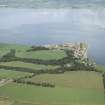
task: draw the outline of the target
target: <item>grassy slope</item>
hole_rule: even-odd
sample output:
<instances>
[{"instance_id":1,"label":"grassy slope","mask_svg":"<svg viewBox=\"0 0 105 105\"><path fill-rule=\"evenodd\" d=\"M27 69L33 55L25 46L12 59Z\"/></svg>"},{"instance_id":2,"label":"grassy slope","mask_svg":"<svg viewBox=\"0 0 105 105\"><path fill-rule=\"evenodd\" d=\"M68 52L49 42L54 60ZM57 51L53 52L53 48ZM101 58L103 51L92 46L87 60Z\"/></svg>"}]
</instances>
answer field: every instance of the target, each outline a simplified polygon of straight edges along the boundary
<instances>
[{"instance_id":1,"label":"grassy slope","mask_svg":"<svg viewBox=\"0 0 105 105\"><path fill-rule=\"evenodd\" d=\"M3 63L5 62L0 62L0 65L8 66L13 67L21 67L35 69L40 69L38 70L43 69L53 69L58 67L60 66L55 66L47 65L49 66L38 64L36 64L26 63L18 61L13 61L11 62L7 62Z\"/></svg>"},{"instance_id":2,"label":"grassy slope","mask_svg":"<svg viewBox=\"0 0 105 105\"><path fill-rule=\"evenodd\" d=\"M32 73L28 73L24 72L14 71L8 70L0 69L0 79L4 78L9 79L14 78L12 79L17 78L18 78L26 76L32 75Z\"/></svg>"},{"instance_id":3,"label":"grassy slope","mask_svg":"<svg viewBox=\"0 0 105 105\"><path fill-rule=\"evenodd\" d=\"M77 88L87 88L102 89L103 91L103 86L102 79L101 75L99 73L84 71L78 71L74 72L76 71L72 71L70 72L66 72L63 74L58 74L60 75L56 74L45 74L36 76L30 79L28 79L28 80L36 82L42 82L44 81L55 84L55 86L62 87Z\"/></svg>"}]
</instances>

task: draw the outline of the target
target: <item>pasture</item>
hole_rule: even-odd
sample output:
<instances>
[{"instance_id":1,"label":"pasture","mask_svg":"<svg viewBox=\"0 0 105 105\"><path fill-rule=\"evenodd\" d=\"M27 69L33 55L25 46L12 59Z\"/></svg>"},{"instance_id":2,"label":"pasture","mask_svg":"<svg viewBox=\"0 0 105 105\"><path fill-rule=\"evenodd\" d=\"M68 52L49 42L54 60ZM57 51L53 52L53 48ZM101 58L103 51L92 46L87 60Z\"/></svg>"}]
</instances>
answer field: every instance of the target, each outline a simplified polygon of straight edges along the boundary
<instances>
[{"instance_id":1,"label":"pasture","mask_svg":"<svg viewBox=\"0 0 105 105\"><path fill-rule=\"evenodd\" d=\"M22 77L27 76L29 76L33 74L31 73L24 72L14 71L2 69L0 69L0 79L4 79L2 78L7 79L11 79L12 78L13 79Z\"/></svg>"},{"instance_id":2,"label":"pasture","mask_svg":"<svg viewBox=\"0 0 105 105\"><path fill-rule=\"evenodd\" d=\"M64 51L62 50L44 50L42 51L30 51L32 52L21 51L16 53L16 56L22 58L29 58L38 59L47 60L51 60L58 59L56 60L61 59L65 57L66 57L66 55Z\"/></svg>"},{"instance_id":3,"label":"pasture","mask_svg":"<svg viewBox=\"0 0 105 105\"><path fill-rule=\"evenodd\" d=\"M66 72L63 74L46 74L38 75L32 78L28 79L26 79L26 80L34 82L46 82L51 83L56 85L54 86L60 87L75 88L83 88L102 89L103 91L103 86L101 74L91 71L69 71L71 72Z\"/></svg>"},{"instance_id":4,"label":"pasture","mask_svg":"<svg viewBox=\"0 0 105 105\"><path fill-rule=\"evenodd\" d=\"M10 100L12 100L25 103L32 103L38 105L47 105L45 104L50 105L76 105L77 103L81 105L86 105L84 104L91 105L104 105L105 103L104 94L102 89L94 89L90 88L92 89L75 88L58 87L52 88L41 87L35 86L25 85L21 84L11 83L12 84L8 84L0 88L0 95L4 97L9 97Z\"/></svg>"}]
</instances>

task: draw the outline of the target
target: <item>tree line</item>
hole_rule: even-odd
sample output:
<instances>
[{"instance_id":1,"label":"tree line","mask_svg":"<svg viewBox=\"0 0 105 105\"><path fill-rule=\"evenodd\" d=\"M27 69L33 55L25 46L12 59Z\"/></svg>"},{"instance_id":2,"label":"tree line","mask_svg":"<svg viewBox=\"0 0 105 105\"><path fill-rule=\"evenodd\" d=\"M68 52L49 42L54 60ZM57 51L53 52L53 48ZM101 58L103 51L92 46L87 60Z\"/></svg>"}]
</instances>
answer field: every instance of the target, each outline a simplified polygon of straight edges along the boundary
<instances>
[{"instance_id":1,"label":"tree line","mask_svg":"<svg viewBox=\"0 0 105 105\"><path fill-rule=\"evenodd\" d=\"M12 82L20 83L24 84L37 86L48 87L54 88L56 86L52 83L49 83L44 81L40 82L36 82L28 81L20 79L14 79L14 81Z\"/></svg>"},{"instance_id":2,"label":"tree line","mask_svg":"<svg viewBox=\"0 0 105 105\"><path fill-rule=\"evenodd\" d=\"M103 77L103 81L104 91L105 94L105 71L102 76Z\"/></svg>"},{"instance_id":3,"label":"tree line","mask_svg":"<svg viewBox=\"0 0 105 105\"><path fill-rule=\"evenodd\" d=\"M38 74L48 73L51 74L64 73L64 69L63 71L62 67L57 68L53 69L39 69L41 70L37 69L34 69L22 67L16 67L8 66L0 65L0 69L10 70L17 71L26 72Z\"/></svg>"},{"instance_id":4,"label":"tree line","mask_svg":"<svg viewBox=\"0 0 105 105\"><path fill-rule=\"evenodd\" d=\"M43 46L32 46L31 49L28 49L27 52L36 51L46 50L50 50L50 49Z\"/></svg>"}]
</instances>

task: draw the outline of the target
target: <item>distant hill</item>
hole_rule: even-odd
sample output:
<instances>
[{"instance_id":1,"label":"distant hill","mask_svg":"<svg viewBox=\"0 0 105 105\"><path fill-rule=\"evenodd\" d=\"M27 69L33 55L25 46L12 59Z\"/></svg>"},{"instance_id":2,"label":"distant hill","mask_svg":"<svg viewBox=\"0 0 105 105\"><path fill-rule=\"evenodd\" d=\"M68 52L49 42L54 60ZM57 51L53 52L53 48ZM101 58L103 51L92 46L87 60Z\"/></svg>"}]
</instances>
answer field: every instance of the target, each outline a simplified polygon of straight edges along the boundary
<instances>
[{"instance_id":1,"label":"distant hill","mask_svg":"<svg viewBox=\"0 0 105 105\"><path fill-rule=\"evenodd\" d=\"M82 7L104 7L105 5L105 0L0 0L0 6L3 7L18 7L33 8L67 8L71 7L75 8L79 7L77 8Z\"/></svg>"}]
</instances>

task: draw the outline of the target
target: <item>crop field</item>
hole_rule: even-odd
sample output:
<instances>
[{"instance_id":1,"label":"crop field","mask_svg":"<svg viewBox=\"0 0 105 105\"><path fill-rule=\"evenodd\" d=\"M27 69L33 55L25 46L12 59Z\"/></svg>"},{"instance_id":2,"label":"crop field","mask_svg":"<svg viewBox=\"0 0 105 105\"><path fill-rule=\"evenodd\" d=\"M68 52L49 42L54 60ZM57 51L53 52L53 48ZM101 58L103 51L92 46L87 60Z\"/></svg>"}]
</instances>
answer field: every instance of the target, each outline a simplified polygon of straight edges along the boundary
<instances>
[{"instance_id":1,"label":"crop field","mask_svg":"<svg viewBox=\"0 0 105 105\"><path fill-rule=\"evenodd\" d=\"M29 76L33 74L31 73L24 72L14 71L2 69L0 69L0 79L4 79L2 78L6 79L10 79L13 78L11 79L18 78L26 76Z\"/></svg>"},{"instance_id":2,"label":"crop field","mask_svg":"<svg viewBox=\"0 0 105 105\"><path fill-rule=\"evenodd\" d=\"M58 74L60 75L56 74L45 74L39 75L29 79L27 79L25 80L36 82L42 82L46 81L46 82L55 84L55 86L60 87L75 88L88 88L97 89L101 89L103 90L102 78L100 74L98 73L93 72L91 71L92 72L84 71L73 71L69 72L65 72L64 74Z\"/></svg>"},{"instance_id":3,"label":"crop field","mask_svg":"<svg viewBox=\"0 0 105 105\"><path fill-rule=\"evenodd\" d=\"M13 61L11 62L7 62L3 63L5 62L0 62L0 65L8 66L13 67L20 67L27 68L40 70L41 69L51 69L58 68L60 66L55 66L47 65L49 66L45 65L38 64L26 63L18 61Z\"/></svg>"}]
</instances>

